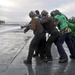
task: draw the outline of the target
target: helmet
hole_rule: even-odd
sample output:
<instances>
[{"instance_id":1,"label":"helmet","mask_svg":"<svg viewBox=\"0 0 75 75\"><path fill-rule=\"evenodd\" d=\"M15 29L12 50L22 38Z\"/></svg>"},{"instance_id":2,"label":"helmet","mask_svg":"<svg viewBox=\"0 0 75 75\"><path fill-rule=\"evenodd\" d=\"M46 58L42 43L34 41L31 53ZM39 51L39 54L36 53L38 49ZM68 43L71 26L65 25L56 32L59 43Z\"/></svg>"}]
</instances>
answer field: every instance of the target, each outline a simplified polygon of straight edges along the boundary
<instances>
[{"instance_id":1,"label":"helmet","mask_svg":"<svg viewBox=\"0 0 75 75\"><path fill-rule=\"evenodd\" d=\"M57 10L54 10L49 14L54 17L54 16L59 15L62 13L60 11L56 9Z\"/></svg>"},{"instance_id":2,"label":"helmet","mask_svg":"<svg viewBox=\"0 0 75 75\"><path fill-rule=\"evenodd\" d=\"M56 9L55 12L56 15L58 15L62 13L60 11Z\"/></svg>"},{"instance_id":3,"label":"helmet","mask_svg":"<svg viewBox=\"0 0 75 75\"><path fill-rule=\"evenodd\" d=\"M41 13L42 16L44 16L48 15L48 12L45 10L44 9Z\"/></svg>"},{"instance_id":4,"label":"helmet","mask_svg":"<svg viewBox=\"0 0 75 75\"><path fill-rule=\"evenodd\" d=\"M55 16L55 12L53 11L49 14L54 17Z\"/></svg>"},{"instance_id":5,"label":"helmet","mask_svg":"<svg viewBox=\"0 0 75 75\"><path fill-rule=\"evenodd\" d=\"M71 22L75 24L75 17L73 16L68 20Z\"/></svg>"},{"instance_id":6,"label":"helmet","mask_svg":"<svg viewBox=\"0 0 75 75\"><path fill-rule=\"evenodd\" d=\"M35 13L38 14L39 14L39 10L35 10Z\"/></svg>"},{"instance_id":7,"label":"helmet","mask_svg":"<svg viewBox=\"0 0 75 75\"><path fill-rule=\"evenodd\" d=\"M29 14L29 15L31 18L36 16L36 13L33 11L32 10Z\"/></svg>"}]
</instances>

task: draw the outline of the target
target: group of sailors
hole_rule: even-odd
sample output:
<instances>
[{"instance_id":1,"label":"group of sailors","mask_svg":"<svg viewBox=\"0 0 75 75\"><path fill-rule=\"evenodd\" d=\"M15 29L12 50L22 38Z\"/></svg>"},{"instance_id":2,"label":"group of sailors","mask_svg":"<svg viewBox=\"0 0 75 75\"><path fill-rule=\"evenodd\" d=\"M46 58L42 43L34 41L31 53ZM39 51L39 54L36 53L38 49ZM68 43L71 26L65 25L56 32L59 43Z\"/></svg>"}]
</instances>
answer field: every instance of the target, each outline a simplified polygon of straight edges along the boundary
<instances>
[{"instance_id":1,"label":"group of sailors","mask_svg":"<svg viewBox=\"0 0 75 75\"><path fill-rule=\"evenodd\" d=\"M46 10L42 10L41 13L40 15L40 13L37 9L36 11L30 11L29 16L31 19L31 20L27 26L21 26L21 28L27 27L24 29L24 33L25 33L29 30L31 30L29 29L33 30L34 36L30 44L29 49L28 55L26 60L24 60L24 64L31 64L32 62L32 57L39 56L41 60L43 60L45 62L53 61L53 59L51 51L51 47L53 43L56 45L57 49L58 52L60 57L59 56L59 61L57 62L62 63L64 63L68 61L68 57L66 51L65 53L65 48L63 47L63 43L65 42L67 46L70 53L70 56L68 56L72 59L75 59L75 21L74 19L75 17L73 17L70 19L69 19L62 13L58 10L54 10L50 12L50 15ZM50 34L49 35L47 40L46 33ZM35 50L35 55L34 53Z\"/></svg>"}]
</instances>

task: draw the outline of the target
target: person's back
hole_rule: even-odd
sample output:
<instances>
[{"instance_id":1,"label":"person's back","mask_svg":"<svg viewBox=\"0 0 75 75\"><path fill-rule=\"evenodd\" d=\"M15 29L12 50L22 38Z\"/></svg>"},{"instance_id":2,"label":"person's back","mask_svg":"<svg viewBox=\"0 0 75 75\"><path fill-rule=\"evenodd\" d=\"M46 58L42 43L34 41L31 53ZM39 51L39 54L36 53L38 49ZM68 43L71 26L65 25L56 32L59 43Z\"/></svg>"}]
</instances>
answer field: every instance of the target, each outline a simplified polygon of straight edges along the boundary
<instances>
[{"instance_id":1,"label":"person's back","mask_svg":"<svg viewBox=\"0 0 75 75\"><path fill-rule=\"evenodd\" d=\"M55 24L54 23L53 18L48 16L48 17L42 19L44 20L41 20L41 23L46 31L50 34L55 33L53 32L58 32L58 31Z\"/></svg>"},{"instance_id":2,"label":"person's back","mask_svg":"<svg viewBox=\"0 0 75 75\"><path fill-rule=\"evenodd\" d=\"M26 26L21 26L23 28L26 27L24 31L25 34L29 30L31 29L33 30L34 34L37 34L40 33L43 29L42 26L40 25L40 20L42 19L42 16L39 14L39 11L37 10L34 12L37 15L29 22L29 24L32 24L30 25L31 27L30 29L28 25L27 27ZM31 14L31 17L33 16L33 14ZM38 26L35 26L35 24ZM36 29L35 31L34 29ZM35 27L37 27L35 28ZM34 28L34 29L33 29Z\"/></svg>"},{"instance_id":3,"label":"person's back","mask_svg":"<svg viewBox=\"0 0 75 75\"><path fill-rule=\"evenodd\" d=\"M61 30L62 30L69 25L67 23L66 20L67 22L65 15L64 14L61 14L54 16L54 18L59 20L58 28Z\"/></svg>"},{"instance_id":4,"label":"person's back","mask_svg":"<svg viewBox=\"0 0 75 75\"><path fill-rule=\"evenodd\" d=\"M32 29L35 35L37 35L43 32L44 30L41 24L40 23L40 19L38 17L34 17L31 22L30 29Z\"/></svg>"}]
</instances>

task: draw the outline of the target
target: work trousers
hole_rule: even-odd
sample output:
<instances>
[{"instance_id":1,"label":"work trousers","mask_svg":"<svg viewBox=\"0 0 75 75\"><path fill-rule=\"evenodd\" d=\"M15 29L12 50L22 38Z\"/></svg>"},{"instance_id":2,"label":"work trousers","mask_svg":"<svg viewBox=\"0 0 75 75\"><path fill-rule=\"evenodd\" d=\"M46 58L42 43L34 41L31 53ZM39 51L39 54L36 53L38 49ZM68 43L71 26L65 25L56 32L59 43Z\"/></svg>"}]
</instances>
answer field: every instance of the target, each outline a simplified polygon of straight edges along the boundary
<instances>
[{"instance_id":1,"label":"work trousers","mask_svg":"<svg viewBox=\"0 0 75 75\"><path fill-rule=\"evenodd\" d=\"M48 59L52 58L51 49L52 42L53 44L58 38L60 34L59 32L55 32L51 34L46 42L45 51L46 49L46 55Z\"/></svg>"},{"instance_id":2,"label":"work trousers","mask_svg":"<svg viewBox=\"0 0 75 75\"><path fill-rule=\"evenodd\" d=\"M71 39L74 46L74 50L75 48L75 36L71 36Z\"/></svg>"},{"instance_id":3,"label":"work trousers","mask_svg":"<svg viewBox=\"0 0 75 75\"><path fill-rule=\"evenodd\" d=\"M64 49L62 45L63 45L63 44L65 41L69 49L71 55L75 57L75 53L74 46L71 40L71 37L69 33L64 33L66 34L62 34L58 39L56 43L56 45L58 49L59 55L60 53L60 58L63 59L67 59L67 56Z\"/></svg>"},{"instance_id":4,"label":"work trousers","mask_svg":"<svg viewBox=\"0 0 75 75\"><path fill-rule=\"evenodd\" d=\"M32 58L34 51L38 46L41 40L44 40L42 39L46 36L45 35L44 33L40 33L40 34L34 36L30 44L29 49L27 60L30 61L32 60Z\"/></svg>"}]
</instances>

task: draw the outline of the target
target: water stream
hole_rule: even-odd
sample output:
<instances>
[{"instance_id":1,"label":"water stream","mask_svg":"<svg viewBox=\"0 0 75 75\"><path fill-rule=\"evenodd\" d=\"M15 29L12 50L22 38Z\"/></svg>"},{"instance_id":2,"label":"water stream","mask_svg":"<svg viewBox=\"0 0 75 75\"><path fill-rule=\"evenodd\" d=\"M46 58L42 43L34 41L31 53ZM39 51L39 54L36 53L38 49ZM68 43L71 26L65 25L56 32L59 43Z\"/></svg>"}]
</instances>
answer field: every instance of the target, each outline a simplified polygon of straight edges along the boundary
<instances>
[{"instance_id":1,"label":"water stream","mask_svg":"<svg viewBox=\"0 0 75 75\"><path fill-rule=\"evenodd\" d=\"M0 34L3 33L9 32L21 29L21 26L0 26Z\"/></svg>"}]
</instances>

